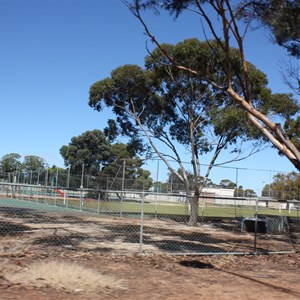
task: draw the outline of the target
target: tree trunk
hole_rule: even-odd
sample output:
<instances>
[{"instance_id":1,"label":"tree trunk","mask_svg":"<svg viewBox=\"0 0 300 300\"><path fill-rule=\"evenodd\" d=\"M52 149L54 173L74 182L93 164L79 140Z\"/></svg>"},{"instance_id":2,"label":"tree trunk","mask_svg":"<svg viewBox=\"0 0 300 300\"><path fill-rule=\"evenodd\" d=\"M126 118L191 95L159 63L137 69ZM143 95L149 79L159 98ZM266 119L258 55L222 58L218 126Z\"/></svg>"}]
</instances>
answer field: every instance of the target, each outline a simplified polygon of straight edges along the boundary
<instances>
[{"instance_id":1,"label":"tree trunk","mask_svg":"<svg viewBox=\"0 0 300 300\"><path fill-rule=\"evenodd\" d=\"M228 95L245 110L248 114L248 118L252 125L259 129L266 138L286 157L288 158L298 171L300 171L300 152L290 140L281 128L279 124L277 124L272 121L265 115L258 111L242 97L237 94L231 87L227 91Z\"/></svg>"},{"instance_id":2,"label":"tree trunk","mask_svg":"<svg viewBox=\"0 0 300 300\"><path fill-rule=\"evenodd\" d=\"M196 191L194 196L189 195L192 193L187 193L188 198L188 202L190 206L190 215L188 225L191 226L197 226L198 221L199 209L199 193L200 192Z\"/></svg>"}]
</instances>

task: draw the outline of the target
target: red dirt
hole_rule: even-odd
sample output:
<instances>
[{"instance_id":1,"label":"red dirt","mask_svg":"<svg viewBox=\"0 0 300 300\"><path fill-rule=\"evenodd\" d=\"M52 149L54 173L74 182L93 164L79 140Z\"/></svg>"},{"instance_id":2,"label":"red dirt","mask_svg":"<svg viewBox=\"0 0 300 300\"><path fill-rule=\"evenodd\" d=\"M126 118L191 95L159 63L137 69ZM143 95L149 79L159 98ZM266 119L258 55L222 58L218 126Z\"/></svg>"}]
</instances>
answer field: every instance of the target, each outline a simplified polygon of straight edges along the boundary
<instances>
[{"instance_id":1,"label":"red dirt","mask_svg":"<svg viewBox=\"0 0 300 300\"><path fill-rule=\"evenodd\" d=\"M89 295L82 292L69 293L48 288L41 289L19 285L8 284L5 280L5 273L0 279L0 298L4 300L9 299L35 300L46 299L82 299L195 299L271 299L300 299L299 275L300 259L300 254L260 256L193 256L180 257L161 255L141 255L119 256L87 253L79 255L78 253L48 253L38 253L33 257L14 258L9 261L17 265L25 265L38 258L49 259L61 259L65 261L76 262L100 271L104 274L113 275L124 280L127 290L106 290L97 295L93 294Z\"/></svg>"},{"instance_id":2,"label":"red dirt","mask_svg":"<svg viewBox=\"0 0 300 300\"><path fill-rule=\"evenodd\" d=\"M72 247L67 243L56 243L64 238L70 243L71 237L100 236L105 228L109 228L119 221L112 219L101 219L93 217L67 217L51 214L33 214L29 211L12 211L11 209L2 211L2 235L0 241L0 299L45 300L61 300L128 299L140 300L155 299L217 299L228 300L233 298L238 299L300 299L299 271L300 267L300 254L241 256L220 255L212 256L172 256L161 254L135 254L125 255L97 252L91 241L85 241L82 237L77 247ZM8 267L15 273L25 269L37 260L55 260L79 264L107 275L113 276L124 281L125 290L121 290L106 288L99 294L89 294L83 290L68 292L64 290L56 290L50 286L40 288L10 281L7 279ZM225 242L229 235L221 235L221 229L213 230L209 227L200 228L196 230L205 230L214 236L218 234ZM154 224L159 230L152 233L154 237L169 224L158 221ZM135 221L122 220L117 229L115 235L120 231ZM115 247L116 243L107 244L98 242L97 247ZM174 236L168 236L168 241L177 242ZM184 230L191 231L191 229L180 228ZM176 224L176 231L180 225ZM135 243L128 243L133 247ZM125 253L131 253L126 249ZM109 235L114 233L110 230Z\"/></svg>"}]
</instances>

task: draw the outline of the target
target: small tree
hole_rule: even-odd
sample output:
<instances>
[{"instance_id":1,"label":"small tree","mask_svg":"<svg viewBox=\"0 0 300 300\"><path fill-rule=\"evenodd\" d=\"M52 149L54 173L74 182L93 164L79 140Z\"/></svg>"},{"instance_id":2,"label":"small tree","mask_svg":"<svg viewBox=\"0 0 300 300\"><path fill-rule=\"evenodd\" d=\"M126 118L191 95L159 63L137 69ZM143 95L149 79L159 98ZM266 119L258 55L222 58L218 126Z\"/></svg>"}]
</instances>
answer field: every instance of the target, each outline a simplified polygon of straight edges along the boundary
<instances>
[{"instance_id":1,"label":"small tree","mask_svg":"<svg viewBox=\"0 0 300 300\"><path fill-rule=\"evenodd\" d=\"M233 189L237 187L236 183L235 183L228 179L223 179L222 181L221 179L219 186L222 188L229 189Z\"/></svg>"},{"instance_id":2,"label":"small tree","mask_svg":"<svg viewBox=\"0 0 300 300\"><path fill-rule=\"evenodd\" d=\"M15 172L21 169L21 163L20 161L21 155L20 155L16 153L11 153L3 156L0 161L0 168L1 172L8 173Z\"/></svg>"}]
</instances>

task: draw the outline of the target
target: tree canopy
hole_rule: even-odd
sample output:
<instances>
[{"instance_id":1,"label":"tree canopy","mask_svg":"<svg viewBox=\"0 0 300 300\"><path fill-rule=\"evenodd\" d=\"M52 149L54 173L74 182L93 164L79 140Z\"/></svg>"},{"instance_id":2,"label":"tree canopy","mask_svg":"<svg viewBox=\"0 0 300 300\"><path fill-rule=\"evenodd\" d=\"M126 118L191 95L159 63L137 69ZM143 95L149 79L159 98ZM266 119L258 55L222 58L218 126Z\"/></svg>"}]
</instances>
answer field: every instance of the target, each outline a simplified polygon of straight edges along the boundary
<instances>
[{"instance_id":1,"label":"tree canopy","mask_svg":"<svg viewBox=\"0 0 300 300\"><path fill-rule=\"evenodd\" d=\"M242 16L248 21L252 19L255 19L270 30L273 36L274 41L288 50L291 55L300 58L300 0L272 0L252 1L246 0L248 1L242 1L241 7L243 8L243 12Z\"/></svg>"},{"instance_id":2,"label":"tree canopy","mask_svg":"<svg viewBox=\"0 0 300 300\"><path fill-rule=\"evenodd\" d=\"M192 74L205 81L221 94L227 94L236 105L240 107L245 113L250 124L264 135L265 139L269 140L280 153L286 156L295 167L300 171L300 152L288 134L284 129L284 123L292 118L291 115L283 115L280 123L272 118L261 106L257 105L255 86L256 82L251 75L251 64L246 60L244 48L245 35L248 28L248 23L244 26L240 26L239 19L243 14L246 6L250 6L253 1L242 1L235 3L240 5L233 5L230 1L224 0L209 0L205 1L195 0L186 0L182 1L174 0L164 0L160 1L144 0L135 0L130 2L125 1L133 14L143 26L145 33L158 48L164 56L164 65L171 65L182 71ZM185 56L180 57L176 57L156 39L143 18L143 11L152 9L157 13L164 9L177 17L185 10L189 10L189 12L196 13L207 26L215 40L215 43L206 40L214 57L213 61L218 62L218 70L222 69L220 78L216 69L210 69L211 61L202 59L201 55L195 56L193 62L185 60ZM268 101L266 95L259 95L265 104ZM206 72L202 72L203 68L198 69L197 67L203 64ZM233 50L232 45L236 46L238 50ZM212 62L212 66L217 65ZM283 96L278 95L279 99Z\"/></svg>"},{"instance_id":3,"label":"tree canopy","mask_svg":"<svg viewBox=\"0 0 300 300\"><path fill-rule=\"evenodd\" d=\"M219 182L221 183L219 184L221 188L230 189L236 188L237 187L236 183L235 183L228 179L223 179Z\"/></svg>"},{"instance_id":4,"label":"tree canopy","mask_svg":"<svg viewBox=\"0 0 300 300\"><path fill-rule=\"evenodd\" d=\"M65 145L60 148L60 153L64 160L65 166L71 165L73 172L80 174L82 170L84 164L84 173L91 175L97 175L100 170L101 164L109 162L112 154L111 149L110 143L105 136L102 131L96 129L92 131L87 131L80 135L72 137L69 145Z\"/></svg>"},{"instance_id":5,"label":"tree canopy","mask_svg":"<svg viewBox=\"0 0 300 300\"><path fill-rule=\"evenodd\" d=\"M127 181L131 179L130 186L128 182L127 188L143 188L148 189L152 182L149 171L142 169L143 161L136 153L138 150L131 144L116 143L112 144L102 131L96 129L92 131L87 131L80 135L71 138L71 141L68 146L65 145L61 147L60 152L65 162L66 166L71 165L73 175L74 174L81 174L82 170L84 171L84 175L89 175L101 177L120 178L124 177ZM117 184L113 186L116 188L121 189L121 184ZM123 171L122 165L126 163L125 174Z\"/></svg>"},{"instance_id":6,"label":"tree canopy","mask_svg":"<svg viewBox=\"0 0 300 300\"><path fill-rule=\"evenodd\" d=\"M1 172L7 173L14 172L19 170L20 172L22 165L20 161L21 155L20 155L17 153L10 153L3 156L0 161L0 168Z\"/></svg>"},{"instance_id":7,"label":"tree canopy","mask_svg":"<svg viewBox=\"0 0 300 300\"><path fill-rule=\"evenodd\" d=\"M37 156L31 155L29 155L24 157L24 160L22 164L23 170L28 171L44 171L47 167L46 161L42 158Z\"/></svg>"},{"instance_id":8,"label":"tree canopy","mask_svg":"<svg viewBox=\"0 0 300 300\"><path fill-rule=\"evenodd\" d=\"M113 178L116 177L120 178L124 177L126 180L126 186L123 188L130 189L141 189L148 190L152 183L151 175L150 171L142 169L143 160L133 152L131 146L121 143L116 143L111 145L112 155L110 159L112 161L104 167L99 174L99 176L109 177ZM122 185L120 183L116 185L121 189Z\"/></svg>"},{"instance_id":9,"label":"tree canopy","mask_svg":"<svg viewBox=\"0 0 300 300\"><path fill-rule=\"evenodd\" d=\"M255 20L254 24L258 24L266 28L271 32L272 40L279 45L285 48L292 57L299 60L300 58L300 0L264 0L262 1L243 1L241 5L241 17L248 22ZM282 73L284 81L291 89L295 93L300 96L300 66L297 60L289 60L285 59L285 63L283 64ZM255 28L256 26L251 26Z\"/></svg>"},{"instance_id":10,"label":"tree canopy","mask_svg":"<svg viewBox=\"0 0 300 300\"><path fill-rule=\"evenodd\" d=\"M114 120L109 120L109 128L113 128L114 134L122 134L134 139L142 136L167 166L170 172L177 176L184 185L187 192L193 190L196 195L200 193L212 167L215 163L221 151L228 148L238 156L241 151L240 144L247 141L255 141L256 146L263 142L265 138L260 131L250 126L247 120L247 115L232 99L227 93L214 87L223 83L225 75L223 67L227 59L216 41L201 42L196 39L187 39L175 45L163 44L153 50L145 60L145 69L135 65L125 65L117 68L111 72L111 76L93 84L90 90L89 105L99 112L105 106L110 107L116 116ZM267 77L248 62L248 75L252 83L251 96L253 100L253 107L258 108L268 114L291 116L297 112L298 107L291 95L283 95L273 94L267 87ZM245 94L243 80L240 75L242 64L237 49L229 49L233 53L232 64L231 86ZM178 149L177 144L181 144L190 155L194 182L191 186L188 173L184 166L182 153ZM161 52L161 47L166 51L177 61L183 61L188 68L193 68L196 73L187 72L165 62L165 55ZM211 162L204 179L201 179L200 156L211 152ZM170 158L178 163L178 169L173 168L168 161ZM215 84L209 84L205 78L211 78Z\"/></svg>"},{"instance_id":11,"label":"tree canopy","mask_svg":"<svg viewBox=\"0 0 300 300\"><path fill-rule=\"evenodd\" d=\"M300 200L300 175L295 172L291 172L287 174L282 173L276 174L273 178L273 182L270 183L265 185L262 191L262 196L269 197L273 197L278 199L291 200Z\"/></svg>"}]
</instances>

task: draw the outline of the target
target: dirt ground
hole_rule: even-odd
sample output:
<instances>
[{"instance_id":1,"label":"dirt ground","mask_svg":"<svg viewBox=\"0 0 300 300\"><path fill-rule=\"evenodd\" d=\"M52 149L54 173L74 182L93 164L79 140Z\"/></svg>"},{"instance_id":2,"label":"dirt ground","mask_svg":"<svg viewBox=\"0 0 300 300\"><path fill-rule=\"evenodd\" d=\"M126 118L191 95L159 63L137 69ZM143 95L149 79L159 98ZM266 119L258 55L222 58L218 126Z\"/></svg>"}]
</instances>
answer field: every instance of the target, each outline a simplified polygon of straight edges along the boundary
<instances>
[{"instance_id":1,"label":"dirt ground","mask_svg":"<svg viewBox=\"0 0 300 300\"><path fill-rule=\"evenodd\" d=\"M247 256L220 255L210 256L168 255L160 253L144 254L133 254L128 247L138 247L138 237L134 232L127 242L117 234L128 228L132 229L135 221L112 219L104 219L88 216L65 216L42 212L38 214L34 211L23 209L1 208L0 213L0 299L44 300L51 299L59 300L116 299L220 299L224 300L231 299L300 299L300 253ZM177 231L171 230L170 223L163 221L148 224L148 238L156 241L158 231L152 231L154 225L159 226L160 234L164 234L164 240L171 245L179 238L191 238L189 231L196 230L175 224ZM197 230L203 235L202 231L211 236L217 237L219 246L225 247L225 241L234 236L228 230L209 226L200 226ZM247 245L247 237L234 234L239 238ZM114 252L110 249L122 250ZM137 233L139 228L137 223Z\"/></svg>"},{"instance_id":2,"label":"dirt ground","mask_svg":"<svg viewBox=\"0 0 300 300\"><path fill-rule=\"evenodd\" d=\"M24 300L51 299L162 299L259 299L300 299L299 275L300 261L300 254L259 256L194 256L180 257L161 255L141 255L117 256L106 254L97 255L91 254L47 253L37 253L32 257L21 257L10 259L10 263L19 269L24 268L37 259L50 260L57 260L79 264L92 269L101 271L103 275L109 275L122 280L124 288L120 289L111 289L107 287L96 293L90 293L79 288L73 291L56 290L53 286L40 288L33 286L26 286L20 283L14 284L6 280L6 273L2 272L0 282L0 299L20 299Z\"/></svg>"}]
</instances>

